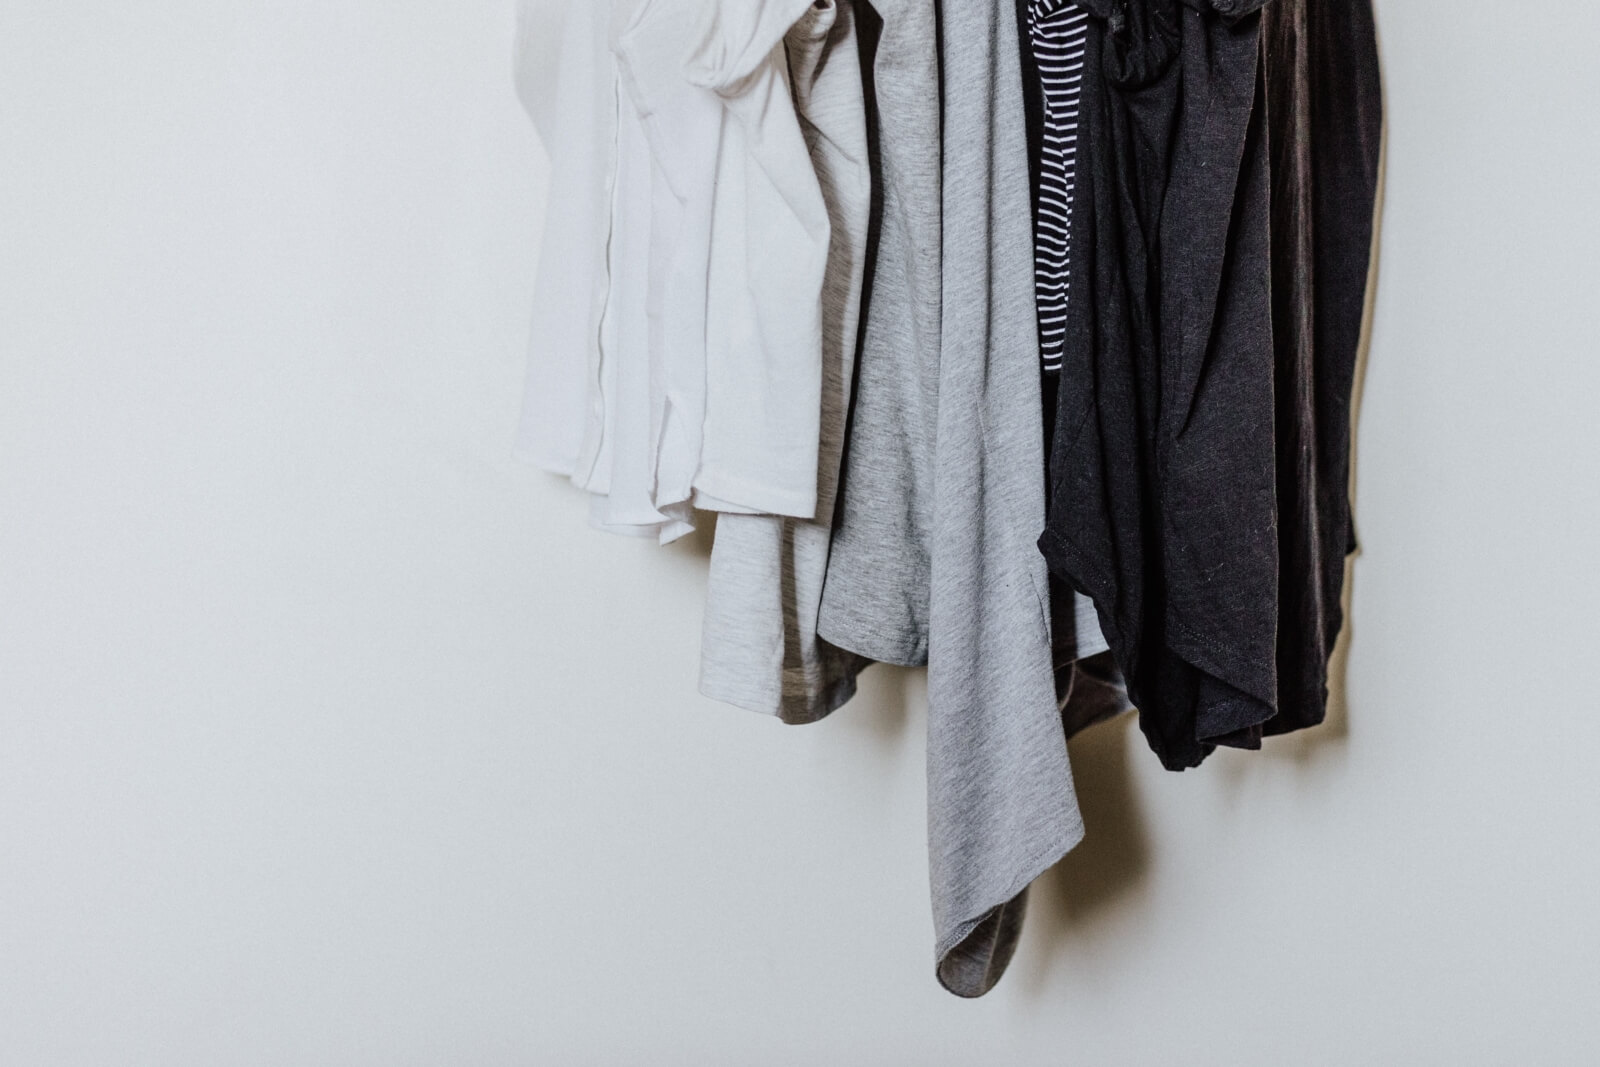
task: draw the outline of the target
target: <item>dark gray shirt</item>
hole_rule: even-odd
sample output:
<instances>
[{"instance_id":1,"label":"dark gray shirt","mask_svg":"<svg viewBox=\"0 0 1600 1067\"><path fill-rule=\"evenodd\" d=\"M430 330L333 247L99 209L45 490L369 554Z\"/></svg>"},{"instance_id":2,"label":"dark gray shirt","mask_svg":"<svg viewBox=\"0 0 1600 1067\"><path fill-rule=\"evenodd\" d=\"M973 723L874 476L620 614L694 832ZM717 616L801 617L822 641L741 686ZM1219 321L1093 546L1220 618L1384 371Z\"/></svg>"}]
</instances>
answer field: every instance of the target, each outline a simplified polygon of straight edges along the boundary
<instances>
[{"instance_id":1,"label":"dark gray shirt","mask_svg":"<svg viewBox=\"0 0 1600 1067\"><path fill-rule=\"evenodd\" d=\"M1320 722L1349 526L1345 481L1351 379L1370 241L1378 128L1377 71L1368 2L1288 4L1266 25L1306 27L1307 7L1323 8L1301 76L1286 78L1279 58L1263 63L1261 0L1082 0L1095 16L1080 130L1074 281L1052 459L1052 512L1041 545L1056 574L1093 597L1151 745L1170 769L1195 766L1219 744L1255 746L1263 734ZM1295 107L1311 109L1303 133L1326 178L1291 166L1296 142L1280 130L1281 152L1272 152L1274 128L1293 129ZM1336 309L1326 330L1289 328L1315 318L1324 302ZM1312 267L1332 273L1328 284L1310 285ZM1269 95L1283 108L1269 124Z\"/></svg>"}]
</instances>

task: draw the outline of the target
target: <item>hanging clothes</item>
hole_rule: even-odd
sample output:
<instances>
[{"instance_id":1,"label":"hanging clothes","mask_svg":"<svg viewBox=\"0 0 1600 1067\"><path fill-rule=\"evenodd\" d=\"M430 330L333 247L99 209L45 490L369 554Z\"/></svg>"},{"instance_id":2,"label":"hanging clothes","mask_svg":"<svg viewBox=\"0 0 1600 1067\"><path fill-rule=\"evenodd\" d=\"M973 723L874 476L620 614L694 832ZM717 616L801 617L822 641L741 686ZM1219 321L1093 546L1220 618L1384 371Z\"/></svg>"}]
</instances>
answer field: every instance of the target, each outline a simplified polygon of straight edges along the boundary
<instances>
[{"instance_id":1,"label":"hanging clothes","mask_svg":"<svg viewBox=\"0 0 1600 1067\"><path fill-rule=\"evenodd\" d=\"M814 517L821 410L821 296L829 239L829 219L793 106L781 37L807 7L806 0L520 0L517 72L519 91L552 160L551 190L541 257L519 452L591 493L591 520L599 528L672 540L692 530L693 508Z\"/></svg>"},{"instance_id":2,"label":"hanging clothes","mask_svg":"<svg viewBox=\"0 0 1600 1067\"><path fill-rule=\"evenodd\" d=\"M929 749L930 843L939 980L958 996L981 996L1001 978L1016 947L1028 886L1081 840L1083 827L1074 792L1052 666L1048 574L1031 542L1045 515L1042 412L1026 131L1015 10L1010 3L944 5L940 40L944 87L942 297L929 613Z\"/></svg>"},{"instance_id":3,"label":"hanging clothes","mask_svg":"<svg viewBox=\"0 0 1600 1067\"><path fill-rule=\"evenodd\" d=\"M862 340L832 544L818 630L829 642L880 662L913 667L927 662L933 487L934 432L941 330L941 125L939 31L935 0L881 0L875 5L882 24L874 65L874 100L877 113L879 217L875 264L863 306Z\"/></svg>"},{"instance_id":4,"label":"hanging clothes","mask_svg":"<svg viewBox=\"0 0 1600 1067\"><path fill-rule=\"evenodd\" d=\"M1043 380L1042 387L1047 461L1055 426L1055 413L1071 279L1071 214L1078 160L1078 126L1088 33L1088 14L1069 0L1017 0L1019 22L1023 31L1022 60L1033 193L1035 280ZM1110 647L1102 634L1093 600L1052 577L1051 596L1056 663L1064 714L1081 729L1107 713L1097 699L1068 710L1067 695L1073 691L1071 675L1075 660L1104 653Z\"/></svg>"},{"instance_id":5,"label":"hanging clothes","mask_svg":"<svg viewBox=\"0 0 1600 1067\"><path fill-rule=\"evenodd\" d=\"M807 9L809 0L704 0L686 70L689 81L718 93L724 105L722 149L717 168L707 305L706 412L700 464L695 480L697 506L708 510L773 514L809 519L815 516L822 399L822 293L830 240L829 216L793 104L783 37Z\"/></svg>"},{"instance_id":6,"label":"hanging clothes","mask_svg":"<svg viewBox=\"0 0 1600 1067\"><path fill-rule=\"evenodd\" d=\"M1327 664L1343 622L1342 602L1346 556L1356 548L1349 496L1351 404L1370 267L1382 127L1381 92L1376 35L1370 0L1277 0L1263 9L1263 76L1258 105L1266 108L1273 189L1271 227L1280 557L1279 713L1262 726L1268 736L1322 723L1327 697Z\"/></svg>"},{"instance_id":7,"label":"hanging clothes","mask_svg":"<svg viewBox=\"0 0 1600 1067\"><path fill-rule=\"evenodd\" d=\"M1066 738L1135 702L1149 743L1170 769L1196 766L1218 745L1257 747L1264 736L1320 722L1352 528L1347 494L1350 394L1364 306L1381 117L1370 0L1019 0L997 3L868 0L519 0L518 88L553 164L520 451L590 492L597 526L669 539L690 529L693 505L717 511L700 681L706 694L796 723L817 720L848 700L866 663L928 664L928 830L937 980L959 996L982 996L1002 977L1017 946L1029 885L1083 837Z\"/></svg>"},{"instance_id":8,"label":"hanging clothes","mask_svg":"<svg viewBox=\"0 0 1600 1067\"><path fill-rule=\"evenodd\" d=\"M642 0L576 4L566 0L522 0L518 9L517 85L551 163L550 190L535 293L527 379L517 447L519 454L549 470L563 474L591 494L591 522L600 528L670 540L690 529L684 520L660 513L654 506L653 407L646 302L651 212L651 157L638 116L619 92L615 43Z\"/></svg>"},{"instance_id":9,"label":"hanging clothes","mask_svg":"<svg viewBox=\"0 0 1600 1067\"><path fill-rule=\"evenodd\" d=\"M816 516L806 520L726 513L718 518L710 565L702 646L700 689L707 696L795 723L814 722L842 706L855 692L856 676L870 661L830 645L816 635L830 543L832 518L855 360L872 187L868 156L866 107L854 0L815 0L784 37L795 106L829 213L831 238L823 292L823 370Z\"/></svg>"},{"instance_id":10,"label":"hanging clothes","mask_svg":"<svg viewBox=\"0 0 1600 1067\"><path fill-rule=\"evenodd\" d=\"M881 225L820 630L828 641L869 658L929 666L928 768L930 864L938 980L960 996L981 996L1002 976L1017 943L1028 885L1083 836L1055 693L1046 569L1031 543L1044 519L1043 435L1027 144L1016 18L1009 4L934 5L930 0L897 0L879 5L882 26L875 68L882 195Z\"/></svg>"},{"instance_id":11,"label":"hanging clothes","mask_svg":"<svg viewBox=\"0 0 1600 1067\"><path fill-rule=\"evenodd\" d=\"M665 404L658 325L651 318L653 290L660 288L659 275L653 283L652 270L659 255L653 241L657 217L659 169L641 110L623 78L623 40L647 9L650 0L612 0L609 37L617 79L614 88L617 142L612 191L612 220L608 256L611 285L601 326L601 366L602 434L593 477L584 485L592 494L592 524L607 531L671 541L693 530L688 507L680 502L670 515L657 508L656 493L659 436Z\"/></svg>"},{"instance_id":12,"label":"hanging clothes","mask_svg":"<svg viewBox=\"0 0 1600 1067\"><path fill-rule=\"evenodd\" d=\"M1042 116L1037 162L1038 184L1034 201L1036 278L1042 361L1045 372L1059 371L1066 329L1066 309L1070 292L1071 214L1077 158L1077 133L1089 15L1070 0L1027 0L1027 34L1032 61L1031 72L1037 79Z\"/></svg>"},{"instance_id":13,"label":"hanging clothes","mask_svg":"<svg viewBox=\"0 0 1600 1067\"><path fill-rule=\"evenodd\" d=\"M652 155L648 276L644 306L648 322L649 382L653 397L649 434L655 447L653 503L662 514L687 525L692 523L693 482L699 469L706 409L706 352L708 284L716 169L721 151L723 106L718 94L686 80L683 64L693 45L702 0L648 0L638 5L614 42L621 84L645 134Z\"/></svg>"},{"instance_id":14,"label":"hanging clothes","mask_svg":"<svg viewBox=\"0 0 1600 1067\"><path fill-rule=\"evenodd\" d=\"M1347 536L1337 508L1279 525L1296 504L1281 471L1303 473L1302 456L1317 453L1312 441L1285 434L1285 427L1304 429L1309 389L1329 411L1348 413L1349 377L1337 369L1324 380L1279 352L1285 311L1302 307L1308 294L1274 291L1274 191L1299 180L1274 172L1262 67L1261 0L1088 0L1093 21L1080 138L1089 167L1080 168L1074 226L1078 265L1059 394L1050 523L1039 543L1056 574L1093 597L1151 746L1172 770L1197 765L1218 745L1255 747L1265 732L1320 720L1329 636L1326 596L1308 621L1282 591L1332 570L1305 541L1329 519ZM1371 218L1373 187L1356 182L1332 193L1352 216ZM1342 336L1349 351L1328 352L1331 367L1353 366L1355 337ZM1295 628L1309 621L1315 647L1295 648Z\"/></svg>"},{"instance_id":15,"label":"hanging clothes","mask_svg":"<svg viewBox=\"0 0 1600 1067\"><path fill-rule=\"evenodd\" d=\"M574 3L569 0L519 0L515 73L518 93L550 162L550 179L535 289L527 376L516 450L524 458L586 487L594 473L604 415L600 390L601 326L610 291L609 246L617 142L616 69L609 43L610 7L608 0Z\"/></svg>"},{"instance_id":16,"label":"hanging clothes","mask_svg":"<svg viewBox=\"0 0 1600 1067\"><path fill-rule=\"evenodd\" d=\"M1150 744L1170 769L1196 765L1225 737L1270 718L1275 692L1273 645L1276 570L1270 446L1252 448L1241 436L1261 441L1272 411L1264 177L1242 167L1257 74L1259 20L1252 15L1230 23L1166 0L1095 0L1080 138L1090 165L1079 173L1077 297L1070 306L1052 465L1052 515L1040 545L1059 576L1093 597ZM1242 261L1258 269L1225 285L1221 277L1236 200L1244 201L1229 267L1238 275ZM1206 354L1213 357L1202 404L1184 389ZM1218 314L1220 292L1230 314Z\"/></svg>"}]
</instances>

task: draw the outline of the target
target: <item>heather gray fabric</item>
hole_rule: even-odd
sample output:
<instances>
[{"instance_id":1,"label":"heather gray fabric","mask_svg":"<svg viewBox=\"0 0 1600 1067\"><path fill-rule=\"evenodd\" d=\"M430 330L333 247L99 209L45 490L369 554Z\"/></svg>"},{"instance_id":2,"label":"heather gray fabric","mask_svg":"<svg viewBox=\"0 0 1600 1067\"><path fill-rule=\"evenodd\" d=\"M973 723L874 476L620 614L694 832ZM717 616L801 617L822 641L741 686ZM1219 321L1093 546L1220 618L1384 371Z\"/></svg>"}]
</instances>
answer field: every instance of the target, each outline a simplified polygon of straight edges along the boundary
<instances>
[{"instance_id":1,"label":"heather gray fabric","mask_svg":"<svg viewBox=\"0 0 1600 1067\"><path fill-rule=\"evenodd\" d=\"M823 378L817 521L728 513L718 518L712 555L703 634L700 687L706 696L796 723L811 722L838 708L854 694L856 674L869 662L817 638L817 618L829 553L830 530L856 347L871 194L863 85L852 0L817 0L785 38L794 101L830 216L831 234L823 292Z\"/></svg>"},{"instance_id":2,"label":"heather gray fabric","mask_svg":"<svg viewBox=\"0 0 1600 1067\"><path fill-rule=\"evenodd\" d=\"M1027 143L1015 7L1011 3L965 0L943 4L940 40L944 76L943 285L932 517L929 628L929 829L938 979L958 996L982 996L1000 979L1015 949L1028 885L1080 841L1083 834L1055 692L1047 570L1033 543L1045 517L1044 455Z\"/></svg>"},{"instance_id":3,"label":"heather gray fabric","mask_svg":"<svg viewBox=\"0 0 1600 1067\"><path fill-rule=\"evenodd\" d=\"M881 23L872 74L877 121L879 219L874 271L868 288L850 429L818 630L828 641L878 661L917 666L927 661L935 435L941 331L940 80L936 0L878 0L875 6Z\"/></svg>"},{"instance_id":4,"label":"heather gray fabric","mask_svg":"<svg viewBox=\"0 0 1600 1067\"><path fill-rule=\"evenodd\" d=\"M1083 829L1075 801L1053 668L1048 573L1033 543L1045 517L1044 434L1033 273L1030 183L1017 25L1012 5L978 1L884 0L874 72L881 201L876 263L868 288L862 348L819 631L830 641L873 659L929 666L928 768L930 868L938 980L958 996L982 996L1000 979L1017 945L1028 885L1081 839Z\"/></svg>"}]
</instances>

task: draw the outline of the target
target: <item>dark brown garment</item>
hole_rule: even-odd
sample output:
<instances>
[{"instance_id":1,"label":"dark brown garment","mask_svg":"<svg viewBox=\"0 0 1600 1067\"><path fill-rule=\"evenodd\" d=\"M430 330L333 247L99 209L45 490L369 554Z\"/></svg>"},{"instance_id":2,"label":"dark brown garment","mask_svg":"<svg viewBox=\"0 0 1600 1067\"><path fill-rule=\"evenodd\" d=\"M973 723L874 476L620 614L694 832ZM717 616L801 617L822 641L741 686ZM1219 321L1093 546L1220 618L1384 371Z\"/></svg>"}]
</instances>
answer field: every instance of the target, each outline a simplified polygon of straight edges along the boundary
<instances>
[{"instance_id":1,"label":"dark brown garment","mask_svg":"<svg viewBox=\"0 0 1600 1067\"><path fill-rule=\"evenodd\" d=\"M1373 15L1367 0L1276 0L1262 12L1264 82L1273 178L1272 261L1278 392L1277 434L1280 553L1284 561L1279 614L1296 624L1282 627L1279 646L1280 702L1278 714L1263 727L1271 735L1320 724L1325 712L1328 658L1341 628L1345 556L1356 547L1348 495L1352 392L1367 290L1381 135L1381 86Z\"/></svg>"},{"instance_id":2,"label":"dark brown garment","mask_svg":"<svg viewBox=\"0 0 1600 1067\"><path fill-rule=\"evenodd\" d=\"M1367 0L1279 0L1263 15L1257 0L1079 0L1096 18L1082 114L1074 286L1051 466L1051 517L1040 545L1056 574L1093 598L1151 746L1172 770L1197 765L1219 744L1255 747L1261 736L1320 722L1349 534L1347 470L1349 400L1370 242L1379 118L1376 52Z\"/></svg>"}]
</instances>

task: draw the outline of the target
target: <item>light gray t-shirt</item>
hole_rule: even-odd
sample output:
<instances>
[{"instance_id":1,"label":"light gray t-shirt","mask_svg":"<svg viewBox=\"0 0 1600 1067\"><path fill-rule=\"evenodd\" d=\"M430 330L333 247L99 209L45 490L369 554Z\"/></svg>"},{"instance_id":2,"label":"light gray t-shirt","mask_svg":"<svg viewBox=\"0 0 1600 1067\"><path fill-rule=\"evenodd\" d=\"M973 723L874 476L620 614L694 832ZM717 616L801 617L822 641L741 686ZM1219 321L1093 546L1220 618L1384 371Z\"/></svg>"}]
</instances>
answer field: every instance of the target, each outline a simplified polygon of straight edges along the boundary
<instances>
[{"instance_id":1,"label":"light gray t-shirt","mask_svg":"<svg viewBox=\"0 0 1600 1067\"><path fill-rule=\"evenodd\" d=\"M938 978L952 993L978 997L998 981L1016 947L1027 886L1082 837L1056 690L1047 571L1034 543L1045 522L1044 440L1027 147L1014 3L946 3L937 15L934 0L886 0L875 71L882 189L881 237L867 301L862 354L819 631L839 646L876 659L929 666L928 785L930 866Z\"/></svg>"},{"instance_id":2,"label":"light gray t-shirt","mask_svg":"<svg viewBox=\"0 0 1600 1067\"><path fill-rule=\"evenodd\" d=\"M1080 841L1084 831L1075 796L1054 678L1047 570L1035 544L1045 516L1043 433L1027 147L1015 4L944 3L941 36L944 79L943 286L929 621L929 826L939 980L953 993L980 996L998 981L1015 949L1026 887Z\"/></svg>"},{"instance_id":3,"label":"light gray t-shirt","mask_svg":"<svg viewBox=\"0 0 1600 1067\"><path fill-rule=\"evenodd\" d=\"M822 386L816 518L811 521L727 512L718 518L711 561L702 646L700 689L710 697L797 723L815 721L839 707L854 694L856 674L869 662L817 638L817 620L830 546L830 530L855 358L871 195L864 96L852 0L816 0L784 38L794 101L830 219L830 240L822 293Z\"/></svg>"}]
</instances>

